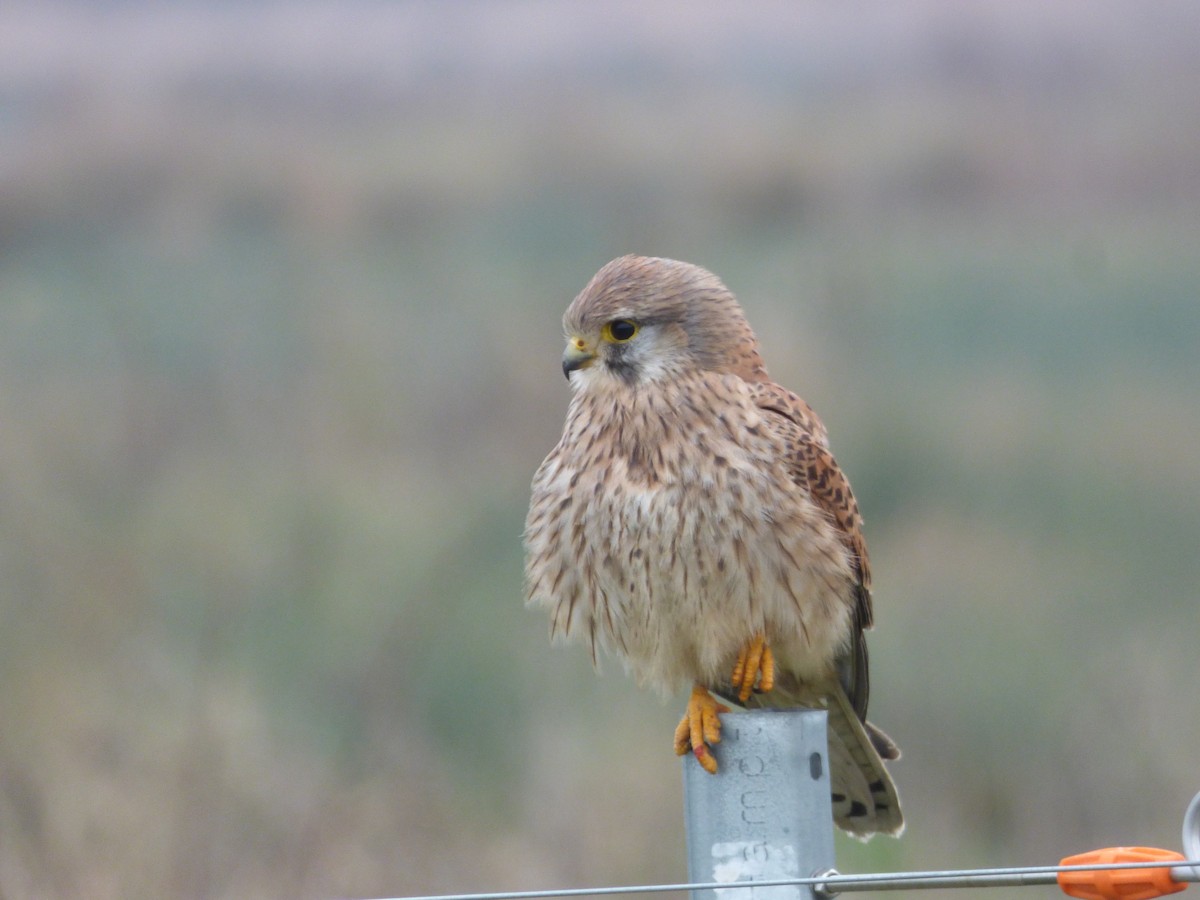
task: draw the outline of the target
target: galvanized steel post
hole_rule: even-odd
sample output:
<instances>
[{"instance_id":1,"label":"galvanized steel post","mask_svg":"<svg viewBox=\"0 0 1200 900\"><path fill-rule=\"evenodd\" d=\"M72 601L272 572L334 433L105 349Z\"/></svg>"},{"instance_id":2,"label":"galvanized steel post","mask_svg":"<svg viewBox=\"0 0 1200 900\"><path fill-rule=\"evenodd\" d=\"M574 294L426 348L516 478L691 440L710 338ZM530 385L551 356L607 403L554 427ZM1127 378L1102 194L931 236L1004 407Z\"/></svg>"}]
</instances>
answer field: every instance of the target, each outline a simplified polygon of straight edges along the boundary
<instances>
[{"instance_id":1,"label":"galvanized steel post","mask_svg":"<svg viewBox=\"0 0 1200 900\"><path fill-rule=\"evenodd\" d=\"M716 775L708 775L691 755L684 757L684 794L690 881L694 883L727 883L809 876L834 868L835 863L825 710L754 710L722 714L722 740L712 748L720 769ZM808 884L731 890L693 890L691 900L814 900L813 890Z\"/></svg>"}]
</instances>

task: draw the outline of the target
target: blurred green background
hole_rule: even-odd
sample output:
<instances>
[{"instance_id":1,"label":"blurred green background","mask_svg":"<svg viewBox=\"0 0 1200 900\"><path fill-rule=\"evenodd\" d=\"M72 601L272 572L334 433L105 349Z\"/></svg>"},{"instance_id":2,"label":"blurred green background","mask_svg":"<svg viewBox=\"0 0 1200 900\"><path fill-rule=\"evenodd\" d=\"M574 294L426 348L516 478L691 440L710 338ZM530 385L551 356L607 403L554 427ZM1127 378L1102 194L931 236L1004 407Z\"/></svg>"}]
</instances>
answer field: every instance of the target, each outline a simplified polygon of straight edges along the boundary
<instances>
[{"instance_id":1,"label":"blurred green background","mask_svg":"<svg viewBox=\"0 0 1200 900\"><path fill-rule=\"evenodd\" d=\"M715 270L743 301L773 375L816 406L862 502L876 575L873 716L906 750L894 769L911 823L902 841L839 842L842 871L1046 863L1108 843L1179 846L1179 819L1200 782L1197 585L1200 568L1200 4L1015 0L816 3L276 2L13 2L0 8L0 897L329 897L679 881L685 878L679 764L668 746L680 706L638 691L611 661L597 678L581 650L549 647L545 617L522 609L520 537L531 474L557 438L569 395L559 370L561 311L601 264L626 251L683 258Z\"/></svg>"}]
</instances>

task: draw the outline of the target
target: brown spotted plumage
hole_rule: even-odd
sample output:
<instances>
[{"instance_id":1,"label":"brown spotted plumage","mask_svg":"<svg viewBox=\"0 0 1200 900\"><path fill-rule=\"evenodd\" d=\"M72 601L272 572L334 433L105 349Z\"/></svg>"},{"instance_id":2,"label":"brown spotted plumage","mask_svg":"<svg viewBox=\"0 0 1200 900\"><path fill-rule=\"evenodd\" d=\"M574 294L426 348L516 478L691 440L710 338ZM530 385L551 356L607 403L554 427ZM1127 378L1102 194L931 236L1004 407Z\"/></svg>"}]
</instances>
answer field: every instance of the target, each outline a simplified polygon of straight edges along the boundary
<instances>
[{"instance_id":1,"label":"brown spotted plumage","mask_svg":"<svg viewBox=\"0 0 1200 900\"><path fill-rule=\"evenodd\" d=\"M708 771L717 771L709 746L719 740L720 715L733 702L749 707L820 706L828 709L835 822L852 834L899 833L903 826L898 797L882 760L899 756L894 743L865 720L869 688L864 630L872 625L869 565L857 503L828 446L825 428L803 399L770 381L753 332L735 298L714 275L692 264L627 255L602 267L563 316L567 340L562 366L574 392L561 439L537 471L525 530L527 602L550 611L552 634L619 656L639 682L667 692L692 684L688 709L675 735L676 752L692 752Z\"/></svg>"}]
</instances>

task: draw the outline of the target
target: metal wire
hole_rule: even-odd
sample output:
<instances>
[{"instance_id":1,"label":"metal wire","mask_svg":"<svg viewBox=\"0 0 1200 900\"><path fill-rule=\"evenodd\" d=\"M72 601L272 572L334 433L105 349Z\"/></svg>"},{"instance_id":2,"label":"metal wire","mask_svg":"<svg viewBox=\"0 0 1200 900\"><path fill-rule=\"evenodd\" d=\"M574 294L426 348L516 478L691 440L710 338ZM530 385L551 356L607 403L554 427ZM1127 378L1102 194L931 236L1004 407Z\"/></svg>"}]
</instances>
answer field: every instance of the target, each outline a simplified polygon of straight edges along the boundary
<instances>
[{"instance_id":1,"label":"metal wire","mask_svg":"<svg viewBox=\"0 0 1200 900\"><path fill-rule=\"evenodd\" d=\"M732 882L688 883L522 891L411 896L395 898L389 900L543 900L547 898L604 896L640 893L704 890L729 890L806 885L830 896L840 892L855 891L955 887L1019 886L1055 883L1059 872L1170 868L1174 881L1200 882L1200 858L1166 864L1162 861L1077 865L904 872L855 875L824 873L803 877Z\"/></svg>"},{"instance_id":2,"label":"metal wire","mask_svg":"<svg viewBox=\"0 0 1200 900\"><path fill-rule=\"evenodd\" d=\"M1127 863L1100 863L1083 865L1003 868L853 875L833 874L813 885L817 892L832 896L840 892L853 891L955 887L989 887L1055 884L1060 872L1106 871L1124 869L1149 869L1170 868L1173 880L1180 882L1200 880L1200 875L1193 867L1194 861L1171 861L1171 865L1158 861Z\"/></svg>"},{"instance_id":3,"label":"metal wire","mask_svg":"<svg viewBox=\"0 0 1200 900\"><path fill-rule=\"evenodd\" d=\"M1184 855L1194 858L1200 858L1200 793L1196 793L1185 813L1182 831L1182 851ZM1195 873L1197 869L1191 869Z\"/></svg>"},{"instance_id":4,"label":"metal wire","mask_svg":"<svg viewBox=\"0 0 1200 900\"><path fill-rule=\"evenodd\" d=\"M906 889L1018 886L1055 884L1059 873L1170 868L1171 880L1179 883L1200 881L1200 792L1188 806L1183 825L1183 854L1190 859L1137 862L924 871L843 875L832 869L816 872L811 876L726 882L707 882L563 889L412 896L395 898L390 900L546 900L550 898L597 897L642 893L657 893L708 890L732 890L809 885L815 893L831 899L841 892Z\"/></svg>"}]
</instances>

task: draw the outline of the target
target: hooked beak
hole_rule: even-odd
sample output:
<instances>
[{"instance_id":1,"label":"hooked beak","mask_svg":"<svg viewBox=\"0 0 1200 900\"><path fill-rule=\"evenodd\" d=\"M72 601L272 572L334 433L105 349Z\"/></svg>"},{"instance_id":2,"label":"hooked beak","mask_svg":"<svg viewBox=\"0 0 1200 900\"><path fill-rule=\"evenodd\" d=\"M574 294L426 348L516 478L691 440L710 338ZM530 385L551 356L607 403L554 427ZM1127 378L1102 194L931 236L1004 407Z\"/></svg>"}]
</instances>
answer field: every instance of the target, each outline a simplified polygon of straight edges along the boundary
<instances>
[{"instance_id":1,"label":"hooked beak","mask_svg":"<svg viewBox=\"0 0 1200 900\"><path fill-rule=\"evenodd\" d=\"M571 372L578 369L586 368L592 364L596 358L596 354L584 339L573 335L568 340L567 346L563 354L562 367L564 375L569 381Z\"/></svg>"}]
</instances>

